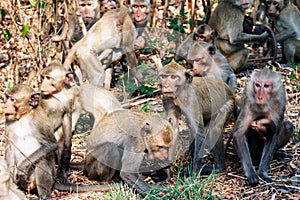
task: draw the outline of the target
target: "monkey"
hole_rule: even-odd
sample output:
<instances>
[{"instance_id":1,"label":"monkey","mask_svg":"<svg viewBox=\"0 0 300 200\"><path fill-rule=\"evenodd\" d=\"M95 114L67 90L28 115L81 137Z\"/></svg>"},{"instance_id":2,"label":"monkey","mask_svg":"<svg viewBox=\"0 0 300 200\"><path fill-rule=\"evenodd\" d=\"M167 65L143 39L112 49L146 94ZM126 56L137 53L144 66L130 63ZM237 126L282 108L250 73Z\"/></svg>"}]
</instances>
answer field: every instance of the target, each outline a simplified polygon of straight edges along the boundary
<instances>
[{"instance_id":1,"label":"monkey","mask_svg":"<svg viewBox=\"0 0 300 200\"><path fill-rule=\"evenodd\" d=\"M26 197L22 191L17 188L17 185L14 184L10 177L9 171L6 160L5 160L2 158L0 158L0 199L3 200L7 200L11 199L18 200L22 200L26 199Z\"/></svg>"},{"instance_id":2,"label":"monkey","mask_svg":"<svg viewBox=\"0 0 300 200\"><path fill-rule=\"evenodd\" d=\"M233 94L235 94L236 84L236 80L237 82L236 76L228 63L226 59L220 52L216 50L215 46L205 42L196 42L190 49L187 58L191 64L193 68L194 75L198 75L204 77L204 76L209 77L213 77L218 78L224 81L231 89Z\"/></svg>"},{"instance_id":3,"label":"monkey","mask_svg":"<svg viewBox=\"0 0 300 200\"><path fill-rule=\"evenodd\" d=\"M128 9L124 6L120 6L120 8L111 10L105 13L93 26L83 38L72 47L64 63L65 68L68 70L72 62L77 58L81 68L82 76L80 82L87 80L92 84L106 87L104 88L110 88L111 76L108 72L105 73L106 66L113 60L117 53L121 51L126 57L127 63L133 76L140 84L144 84L143 76L137 69L137 59L134 50L134 42L136 33L130 17L128 14ZM99 61L98 54L105 54Z\"/></svg>"},{"instance_id":4,"label":"monkey","mask_svg":"<svg viewBox=\"0 0 300 200\"><path fill-rule=\"evenodd\" d=\"M286 145L293 132L293 126L291 122L283 121L286 103L286 98L285 89L281 81L281 74L265 68L266 69L256 70L251 74L251 78L244 91L240 114L237 118L233 132L233 140L235 148L243 166L245 174L250 185L258 185L259 181L258 176L268 182L272 181L267 172L275 150ZM257 175L253 166L256 161L259 166Z\"/></svg>"},{"instance_id":5,"label":"monkey","mask_svg":"<svg viewBox=\"0 0 300 200\"><path fill-rule=\"evenodd\" d=\"M269 34L266 31L259 35L253 34L248 34L243 32L243 24L245 13L245 9L249 8L252 4L254 0L222 0L218 5L211 17L208 23L208 25L216 31L216 35L215 44L218 50L226 57L228 62L232 68L235 73L242 70L247 61L249 53L247 48L243 45L246 43L258 41L265 41L268 37Z\"/></svg>"},{"instance_id":6,"label":"monkey","mask_svg":"<svg viewBox=\"0 0 300 200\"><path fill-rule=\"evenodd\" d=\"M37 188L39 196L43 198L50 195L53 187L56 175L55 160L54 154L57 148L57 143L53 133L54 131L50 125L50 121L44 109L40 105L40 93L36 92L29 86L21 84L17 84L8 91L6 93L6 102L3 110L5 114L6 122L6 143L5 158L7 162L10 175L13 178L13 182L20 185L23 189L30 190Z\"/></svg>"},{"instance_id":7,"label":"monkey","mask_svg":"<svg viewBox=\"0 0 300 200\"><path fill-rule=\"evenodd\" d=\"M195 32L191 33L178 48L176 52L175 59L176 62L180 61L184 59L186 60L187 58L189 49L191 48L194 43L202 41L212 44L214 40L215 36L215 32L210 26L206 24L201 24L203 25L198 26Z\"/></svg>"},{"instance_id":8,"label":"monkey","mask_svg":"<svg viewBox=\"0 0 300 200\"><path fill-rule=\"evenodd\" d=\"M218 173L225 169L224 150L222 135L223 128L225 123L233 111L234 105L234 96L231 90L225 82L216 78L204 77L193 77L192 71L184 68L173 60L173 61L160 69L158 73L159 81L163 95L163 105L167 115L167 119L171 119L173 128L178 136L178 120L182 112L187 118L190 130L195 138L193 140L194 147L192 167L194 173L198 173L202 166L200 158L203 158L204 149L212 150L215 162L215 172ZM204 173L208 173L212 171L212 167L208 166L204 166L201 172Z\"/></svg>"},{"instance_id":9,"label":"monkey","mask_svg":"<svg viewBox=\"0 0 300 200\"><path fill-rule=\"evenodd\" d=\"M57 158L58 169L57 174L57 179L62 182L66 182L68 175L70 172L70 166L72 139L72 115L73 107L75 100L75 93L74 89L70 86L73 76L70 72L65 74L65 69L59 61L53 61L41 71L41 77L42 81L40 87L42 98L40 103L42 108L45 110L47 115L51 121L51 126L54 131L55 137L58 143Z\"/></svg>"},{"instance_id":10,"label":"monkey","mask_svg":"<svg viewBox=\"0 0 300 200\"><path fill-rule=\"evenodd\" d=\"M106 114L93 130L87 140L86 169L89 178L107 182L112 180L113 176L119 171L119 174L123 181L132 186L140 193L150 190L152 187L141 178L141 173L148 172L152 170L157 170L171 164L169 153L169 149L173 142L173 129L168 121L161 119L158 115L123 109L125 110L119 110ZM151 167L147 167L146 162L150 162ZM157 163L161 163L161 165L157 165ZM154 165L158 168L153 168Z\"/></svg>"},{"instance_id":11,"label":"monkey","mask_svg":"<svg viewBox=\"0 0 300 200\"><path fill-rule=\"evenodd\" d=\"M300 18L300 11L295 7L290 4L289 5L289 1L283 0L266 0L266 10L267 15L270 19L274 21L275 28L280 32L276 36L278 42L283 44L283 54L286 60L287 66L289 66L293 63L300 60L300 23L296 20ZM277 46L275 43L273 45Z\"/></svg>"}]
</instances>

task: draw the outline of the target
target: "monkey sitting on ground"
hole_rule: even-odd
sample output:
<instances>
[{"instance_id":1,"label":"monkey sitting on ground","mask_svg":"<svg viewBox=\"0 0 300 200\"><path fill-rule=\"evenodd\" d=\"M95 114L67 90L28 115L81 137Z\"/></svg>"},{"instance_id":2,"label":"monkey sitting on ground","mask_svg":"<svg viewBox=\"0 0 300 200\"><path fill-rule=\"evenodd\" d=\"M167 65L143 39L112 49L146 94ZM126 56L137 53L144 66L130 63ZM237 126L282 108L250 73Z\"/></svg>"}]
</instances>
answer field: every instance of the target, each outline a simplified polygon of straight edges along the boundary
<instances>
[{"instance_id":1,"label":"monkey sitting on ground","mask_svg":"<svg viewBox=\"0 0 300 200\"><path fill-rule=\"evenodd\" d=\"M233 93L234 94L235 94L236 84L236 77L233 71L228 63L226 59L221 53L217 52L215 46L205 42L198 42L193 45L192 46L189 51L187 56L188 60L192 66L193 71L195 75L198 75L204 77L214 77L223 80L231 89Z\"/></svg>"},{"instance_id":2,"label":"monkey sitting on ground","mask_svg":"<svg viewBox=\"0 0 300 200\"><path fill-rule=\"evenodd\" d=\"M95 85L104 86L108 89L110 88L111 78L111 71L104 71L114 58L119 55L116 53L122 52L126 57L127 64L133 76L139 83L143 84L144 80L142 74L137 69L137 59L134 50L134 42L136 34L134 26L128 13L128 9L124 6L120 6L120 8L108 11L94 25L83 38L72 47L64 63L64 67L68 70L76 57L78 60L83 78L78 74L81 83L86 80Z\"/></svg>"},{"instance_id":3,"label":"monkey sitting on ground","mask_svg":"<svg viewBox=\"0 0 300 200\"><path fill-rule=\"evenodd\" d=\"M167 119L172 119L173 128L177 134L179 123L180 113L184 114L188 120L188 124L194 138L190 138L194 145L193 160L193 172L198 173L202 166L201 159L204 155L204 152L207 147L210 152L211 150L214 157L215 165L215 172L222 172L225 168L225 157L223 140L222 135L223 129L225 124L232 112L234 107L234 96L230 88L221 80L215 78L203 77L193 77L192 71L188 70L173 61L159 70L159 78L163 95L163 99L164 107L167 113ZM210 173L213 169L209 166L204 166L201 173ZM175 151L172 149L171 154Z\"/></svg>"},{"instance_id":4,"label":"monkey sitting on ground","mask_svg":"<svg viewBox=\"0 0 300 200\"><path fill-rule=\"evenodd\" d=\"M7 163L4 159L0 158L0 199L3 200L11 200L9 199L18 200L25 200L26 198L26 197L23 192L19 190L15 184L13 182L10 177L9 170L7 164Z\"/></svg>"},{"instance_id":5,"label":"monkey sitting on ground","mask_svg":"<svg viewBox=\"0 0 300 200\"><path fill-rule=\"evenodd\" d=\"M13 179L14 183L21 185L24 190L32 190L36 188L40 197L43 198L50 196L56 175L55 163L55 159L54 155L57 148L57 143L53 133L53 130L50 124L51 122L44 110L39 104L41 95L28 86L19 84L15 86L5 94L7 99L3 110L5 114L6 122L6 131L7 145L5 153L5 158L7 162L10 175Z\"/></svg>"},{"instance_id":6,"label":"monkey sitting on ground","mask_svg":"<svg viewBox=\"0 0 300 200\"><path fill-rule=\"evenodd\" d=\"M236 122L235 127L233 131L234 145L243 165L244 171L250 185L258 185L259 180L258 176L268 182L272 181L267 172L275 150L280 148L287 144L293 132L293 126L291 122L287 121L283 121L286 103L286 97L285 90L282 84L280 74L267 69L263 69L261 70L256 70L252 73L251 78L244 91L241 111ZM259 164L258 174L256 174L253 164Z\"/></svg>"},{"instance_id":7,"label":"monkey sitting on ground","mask_svg":"<svg viewBox=\"0 0 300 200\"><path fill-rule=\"evenodd\" d=\"M243 23L245 15L245 10L251 6L254 0L222 0L218 5L211 17L208 24L216 31L216 35L215 44L218 50L226 57L228 62L235 73L242 70L246 63L248 58L249 52L245 45L247 43L258 41L265 41L269 33L265 32L259 35L253 34L248 34L243 32Z\"/></svg>"},{"instance_id":8,"label":"monkey sitting on ground","mask_svg":"<svg viewBox=\"0 0 300 200\"><path fill-rule=\"evenodd\" d=\"M200 42L203 41L212 44L214 40L215 36L215 32L210 26L206 24L201 24L203 25L198 26L195 32L191 33L183 42L178 48L177 52L176 53L175 59L177 62L183 60L183 59L186 60L188 55L189 50L196 42Z\"/></svg>"},{"instance_id":9,"label":"monkey sitting on ground","mask_svg":"<svg viewBox=\"0 0 300 200\"><path fill-rule=\"evenodd\" d=\"M170 165L172 162L169 157L169 149L173 143L173 130L169 122L162 119L157 115L152 115L148 113L144 113L128 110L119 110L108 114L98 123L87 140L86 170L89 178L96 179L103 181L111 181L113 177L119 170L120 174L120 177L128 184L134 187L140 194L152 188L145 182L141 176L141 173L160 169ZM162 163L162 165L157 165L157 163ZM150 166L146 165L149 161ZM157 166L157 168L153 168L152 166Z\"/></svg>"},{"instance_id":10,"label":"monkey sitting on ground","mask_svg":"<svg viewBox=\"0 0 300 200\"><path fill-rule=\"evenodd\" d=\"M299 21L300 17L300 11L294 6L290 5L289 1L283 0L266 0L266 11L267 15L270 19L274 21L275 27L279 32L276 36L278 42L283 43L283 54L286 60L288 67L295 62L300 62L300 25ZM272 44L275 45L277 44Z\"/></svg>"}]
</instances>

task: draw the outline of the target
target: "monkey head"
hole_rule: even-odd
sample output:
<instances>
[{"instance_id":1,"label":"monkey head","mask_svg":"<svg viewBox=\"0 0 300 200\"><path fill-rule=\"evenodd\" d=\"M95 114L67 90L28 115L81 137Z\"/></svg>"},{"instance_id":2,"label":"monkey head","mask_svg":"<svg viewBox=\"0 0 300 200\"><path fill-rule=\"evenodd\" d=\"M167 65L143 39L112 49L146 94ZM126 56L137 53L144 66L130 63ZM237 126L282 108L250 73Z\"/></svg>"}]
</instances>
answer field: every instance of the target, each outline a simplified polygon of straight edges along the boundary
<instances>
[{"instance_id":1,"label":"monkey head","mask_svg":"<svg viewBox=\"0 0 300 200\"><path fill-rule=\"evenodd\" d=\"M267 14L268 17L273 18L279 16L280 13L282 9L286 7L286 6L289 2L289 0L266 0L266 4Z\"/></svg>"},{"instance_id":2,"label":"monkey head","mask_svg":"<svg viewBox=\"0 0 300 200\"><path fill-rule=\"evenodd\" d=\"M65 87L69 87L71 82L73 79L73 75L72 73L67 71L60 62L54 61L44 68L41 73L42 81L41 86L40 88L43 95L48 96L46 95L51 95L59 92Z\"/></svg>"},{"instance_id":3,"label":"monkey head","mask_svg":"<svg viewBox=\"0 0 300 200\"><path fill-rule=\"evenodd\" d=\"M213 57L211 56L215 55L216 51L216 50L215 46L205 42L197 42L199 43L195 43L191 48L188 53L188 60L192 66L193 72L196 74L194 75L206 76L206 73L210 70L211 66L213 63Z\"/></svg>"},{"instance_id":4,"label":"monkey head","mask_svg":"<svg viewBox=\"0 0 300 200\"><path fill-rule=\"evenodd\" d=\"M26 85L20 84L13 86L9 91L5 92L6 98L6 103L5 103L3 111L5 114L6 121L15 121L20 119L25 115L29 113L30 111L38 106L40 99L40 94L36 92L30 87Z\"/></svg>"},{"instance_id":5,"label":"monkey head","mask_svg":"<svg viewBox=\"0 0 300 200\"><path fill-rule=\"evenodd\" d=\"M277 96L276 95L274 91L278 91L281 86L281 78L280 74L271 70L267 69L264 69L260 70L256 70L252 73L249 84L247 86L247 91L249 92L248 96L255 97L251 100L255 102L251 103L261 106L267 105L271 99L274 100L273 96Z\"/></svg>"},{"instance_id":6,"label":"monkey head","mask_svg":"<svg viewBox=\"0 0 300 200\"><path fill-rule=\"evenodd\" d=\"M199 41L204 41L209 43L213 43L215 36L215 32L210 26L206 24L203 24L199 26L196 30L193 36L194 41L201 42Z\"/></svg>"},{"instance_id":7,"label":"monkey head","mask_svg":"<svg viewBox=\"0 0 300 200\"><path fill-rule=\"evenodd\" d=\"M183 90L186 83L191 83L194 73L189 70L186 69L182 66L177 63L173 60L169 63L169 64L160 69L160 70L158 74L159 80L159 82L161 86L162 93L167 97L175 98L179 92L180 93Z\"/></svg>"},{"instance_id":8,"label":"monkey head","mask_svg":"<svg viewBox=\"0 0 300 200\"><path fill-rule=\"evenodd\" d=\"M142 24L147 18L150 11L150 0L131 0L130 3L129 11L133 16L134 20L136 24Z\"/></svg>"},{"instance_id":9,"label":"monkey head","mask_svg":"<svg viewBox=\"0 0 300 200\"><path fill-rule=\"evenodd\" d=\"M149 124L147 121L141 130L141 135L144 140L146 148L146 156L147 160L167 160L169 157L169 148L171 145L173 141L173 130L169 123L168 123L164 120L162 120L159 116L153 115L150 120Z\"/></svg>"},{"instance_id":10,"label":"monkey head","mask_svg":"<svg viewBox=\"0 0 300 200\"><path fill-rule=\"evenodd\" d=\"M80 9L81 7L82 16L84 23L86 24L90 23L88 22L95 19L98 17L99 19L99 11L100 7L99 6L99 1L97 0L80 0L79 3Z\"/></svg>"}]
</instances>

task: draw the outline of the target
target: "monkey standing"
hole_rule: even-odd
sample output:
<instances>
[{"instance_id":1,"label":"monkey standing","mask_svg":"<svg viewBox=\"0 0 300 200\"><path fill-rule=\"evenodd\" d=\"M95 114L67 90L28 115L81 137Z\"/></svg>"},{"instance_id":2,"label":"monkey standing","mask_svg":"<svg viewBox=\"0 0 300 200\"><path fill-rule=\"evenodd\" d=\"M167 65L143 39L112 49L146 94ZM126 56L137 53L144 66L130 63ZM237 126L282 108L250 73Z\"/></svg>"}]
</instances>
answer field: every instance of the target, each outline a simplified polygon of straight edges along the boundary
<instances>
[{"instance_id":1,"label":"monkey standing","mask_svg":"<svg viewBox=\"0 0 300 200\"><path fill-rule=\"evenodd\" d=\"M205 147L206 148L213 153L215 162L215 170L217 173L223 171L225 168L225 157L222 133L224 125L234 109L234 97L229 87L223 81L213 78L203 77L203 78L191 76L191 72L173 61L159 70L159 78L163 95L164 107L167 113L167 118L172 119L174 130L178 131L178 120L181 112L187 117L190 129L194 137L193 142L194 142L193 163L193 172L199 173L202 165L200 160L203 156ZM203 173L208 173L212 171L212 167L206 166L202 170Z\"/></svg>"},{"instance_id":2,"label":"monkey standing","mask_svg":"<svg viewBox=\"0 0 300 200\"><path fill-rule=\"evenodd\" d=\"M226 59L223 55L216 50L215 46L205 42L196 42L190 49L188 53L188 57L187 57L190 63L195 74L195 75L199 75L203 77L214 77L223 80L231 89L233 93L234 94L235 94L236 84L236 77L234 73Z\"/></svg>"},{"instance_id":3,"label":"monkey standing","mask_svg":"<svg viewBox=\"0 0 300 200\"><path fill-rule=\"evenodd\" d=\"M65 182L67 181L67 177L70 172L70 166L72 138L72 117L73 107L75 100L75 92L73 88L69 85L73 77L70 71L68 74L61 63L55 61L51 63L45 68L41 71L42 82L40 88L42 94L41 107L45 110L47 115L51 121L51 126L55 133L54 133L59 146L57 152L58 176L59 181Z\"/></svg>"},{"instance_id":4,"label":"monkey standing","mask_svg":"<svg viewBox=\"0 0 300 200\"><path fill-rule=\"evenodd\" d=\"M200 42L203 41L212 44L214 40L215 36L215 32L210 26L206 24L201 24L203 25L198 26L195 32L191 33L183 42L178 48L176 53L175 60L176 62L180 61L184 59L186 60L188 56L188 53L190 49L196 42Z\"/></svg>"},{"instance_id":5,"label":"monkey standing","mask_svg":"<svg viewBox=\"0 0 300 200\"><path fill-rule=\"evenodd\" d=\"M283 42L283 54L285 58L288 65L290 65L295 62L300 60L300 25L299 21L300 17L300 11L295 7L289 4L289 1L281 0L266 0L266 12L268 17L275 22L275 28L280 32L276 36L278 42Z\"/></svg>"},{"instance_id":6,"label":"monkey standing","mask_svg":"<svg viewBox=\"0 0 300 200\"><path fill-rule=\"evenodd\" d=\"M282 84L280 74L267 69L260 70L256 70L252 73L251 78L244 91L240 114L239 115L235 127L233 131L234 145L243 165L244 171L250 185L258 185L258 176L268 182L272 181L267 172L275 150L282 147L288 143L293 131L293 126L291 122L283 121L286 102L285 90ZM258 175L256 173L253 164L259 164Z\"/></svg>"},{"instance_id":7,"label":"monkey standing","mask_svg":"<svg viewBox=\"0 0 300 200\"><path fill-rule=\"evenodd\" d=\"M78 60L83 77L81 81L87 80L92 84L101 86L110 87L111 77L109 74L104 71L107 66L116 55L116 50L121 50L123 54L125 54L130 71L138 82L143 84L144 82L142 74L137 69L137 59L135 55L134 48L135 32L133 24L128 13L128 9L124 6L120 6L120 8L108 11L94 25L82 39L73 46L64 63L65 68L68 70L76 57ZM99 61L98 55L103 53L105 55Z\"/></svg>"},{"instance_id":8,"label":"monkey standing","mask_svg":"<svg viewBox=\"0 0 300 200\"><path fill-rule=\"evenodd\" d=\"M43 108L39 105L40 99L40 94L33 91L33 89L26 85L14 85L14 87L6 93L7 100L3 110L5 114L6 122L6 129L7 145L5 153L5 158L8 164L9 173L13 178L14 183L19 184L26 190L32 190L36 188L40 197L50 196L55 179L56 174L54 153L57 148L56 140L53 134L53 130L50 125L50 121Z\"/></svg>"},{"instance_id":9,"label":"monkey standing","mask_svg":"<svg viewBox=\"0 0 300 200\"><path fill-rule=\"evenodd\" d=\"M10 177L9 170L7 164L7 163L4 159L0 158L0 199L3 200L11 200L9 199L18 200L25 200L26 198L26 197L23 192L19 190L15 184L13 182Z\"/></svg>"},{"instance_id":10,"label":"monkey standing","mask_svg":"<svg viewBox=\"0 0 300 200\"><path fill-rule=\"evenodd\" d=\"M243 33L243 23L245 14L245 10L250 7L254 0L222 0L217 7L213 13L210 19L208 24L216 31L216 35L215 44L217 48L227 59L234 72L242 70L247 61L249 53L247 48L244 47L245 43L258 41L262 41L266 40L268 36L267 31L259 35Z\"/></svg>"},{"instance_id":11,"label":"monkey standing","mask_svg":"<svg viewBox=\"0 0 300 200\"><path fill-rule=\"evenodd\" d=\"M138 192L142 193L152 188L143 179L140 174L141 173L159 169L167 166L172 162L169 158L169 148L172 144L173 140L173 130L169 123L161 118L157 115L152 115L148 113L142 113L129 110L119 110L108 114L98 123L87 140L86 170L89 178L96 179L103 181L111 181L116 172L120 170L120 177L127 183L137 189ZM151 166L156 166L159 168L155 168L147 166L146 161L152 163ZM161 167L157 163L163 163Z\"/></svg>"}]
</instances>

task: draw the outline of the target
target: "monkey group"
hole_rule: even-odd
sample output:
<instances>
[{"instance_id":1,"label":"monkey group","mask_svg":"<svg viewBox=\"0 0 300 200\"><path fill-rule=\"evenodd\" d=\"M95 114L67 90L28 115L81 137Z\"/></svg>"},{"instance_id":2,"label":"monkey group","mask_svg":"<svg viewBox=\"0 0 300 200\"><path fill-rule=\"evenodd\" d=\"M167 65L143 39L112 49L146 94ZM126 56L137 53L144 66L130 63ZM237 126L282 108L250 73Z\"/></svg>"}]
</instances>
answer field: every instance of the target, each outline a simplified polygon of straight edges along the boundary
<instances>
[{"instance_id":1,"label":"monkey group","mask_svg":"<svg viewBox=\"0 0 300 200\"><path fill-rule=\"evenodd\" d=\"M97 190L106 191L110 189L109 183L118 176L142 195L153 187L144 180L142 174L170 167L175 159L180 138L180 121L184 115L191 133L189 151L191 156L190 161L193 173L208 174L214 172L219 173L226 170L223 134L224 128L237 108L235 97L237 82L235 73L243 69L250 54L244 43L266 40L270 35L265 31L259 34L244 32L243 25L245 10L251 6L253 0L222 0L214 11L207 24L202 24L179 45L174 60L164 66L157 66L158 81L165 114L163 118L155 113L146 113L124 108L109 89L112 81L112 69L108 69L113 60L119 59L119 53L124 54L126 58L126 63L137 84L144 84L145 80L141 72L137 69L138 61L134 51L137 34L133 21L130 17L128 8L122 5L105 13L100 17L99 2L95 0L80 0L79 5L82 10L82 19L88 31L79 35L78 40L68 51L64 63L53 61L40 72L41 83L39 89L35 90L25 84L17 84L5 93L6 101L3 111L6 119L6 139L5 162L0 161L0 167L8 178L3 179L4 196L14 195L18 199L24 199L24 194L17 189L16 185L25 190L30 191L36 189L40 199L49 197L54 188L68 191L71 187L78 191ZM234 147L240 159L249 184L254 186L259 184L259 177L268 182L273 181L267 173L275 151L287 144L293 133L293 124L284 119L286 100L285 89L282 83L280 74L269 69L258 69L253 71L243 94L242 102L235 116L235 126L232 134ZM300 15L299 10L282 0L266 0L266 17L273 21L279 32L276 36L278 42L282 43L287 64L291 64L299 59L300 37L300 24L290 19ZM84 167L88 178L101 181L98 185L74 185L67 182L71 167L72 134L81 112L89 112L94 116L95 120L90 134L87 138L87 149ZM213 165L203 165L202 159L207 152L211 152L214 159ZM76 24L73 18L70 25L67 40L68 44L74 35ZM72 72L72 63L78 60L79 67ZM144 8L142 0L133 3L142 3L134 9ZM179 65L180 60L185 60L189 66ZM259 166L256 173L254 165ZM79 78L79 85L74 79Z\"/></svg>"}]
</instances>

